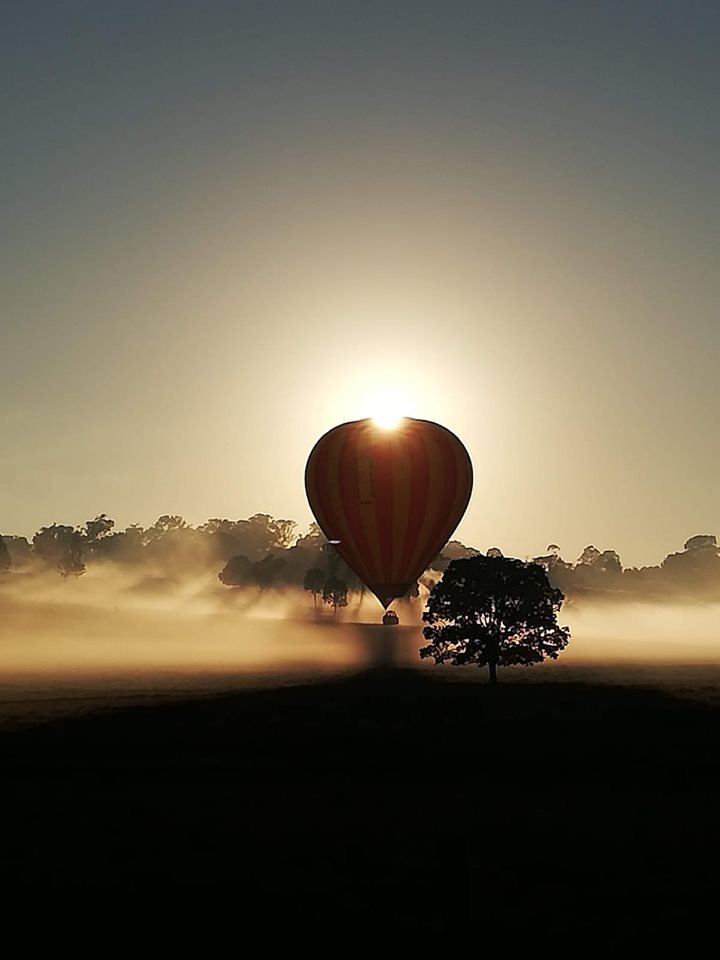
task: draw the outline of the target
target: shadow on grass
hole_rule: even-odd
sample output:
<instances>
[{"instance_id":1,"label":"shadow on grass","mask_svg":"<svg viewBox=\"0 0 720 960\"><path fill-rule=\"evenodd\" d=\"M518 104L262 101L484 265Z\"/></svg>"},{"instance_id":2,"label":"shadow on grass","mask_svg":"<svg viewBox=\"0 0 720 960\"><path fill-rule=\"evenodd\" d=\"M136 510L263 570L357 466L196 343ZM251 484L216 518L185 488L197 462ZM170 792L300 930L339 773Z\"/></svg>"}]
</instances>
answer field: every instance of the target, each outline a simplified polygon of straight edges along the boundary
<instances>
[{"instance_id":1,"label":"shadow on grass","mask_svg":"<svg viewBox=\"0 0 720 960\"><path fill-rule=\"evenodd\" d=\"M243 916L278 908L307 916L318 910L343 923L445 931L475 928L487 911L516 930L591 930L598 922L630 925L652 908L688 922L711 895L718 856L718 711L650 690L563 683L506 684L493 691L477 683L446 682L412 671L373 670L341 681L124 709L60 720L0 736L0 755L5 773L4 822L13 824L5 846L5 866L18 884L101 889L179 888L233 897ZM564 908L556 916L548 905L561 902Z\"/></svg>"}]
</instances>

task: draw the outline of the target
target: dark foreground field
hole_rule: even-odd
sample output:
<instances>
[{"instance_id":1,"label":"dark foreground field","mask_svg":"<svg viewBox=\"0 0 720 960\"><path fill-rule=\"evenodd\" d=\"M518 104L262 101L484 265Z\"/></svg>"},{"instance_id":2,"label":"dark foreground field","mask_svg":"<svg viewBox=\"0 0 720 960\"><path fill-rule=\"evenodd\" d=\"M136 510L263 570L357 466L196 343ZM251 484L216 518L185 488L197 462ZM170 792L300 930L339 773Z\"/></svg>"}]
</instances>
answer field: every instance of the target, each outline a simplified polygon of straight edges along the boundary
<instances>
[{"instance_id":1,"label":"dark foreground field","mask_svg":"<svg viewBox=\"0 0 720 960\"><path fill-rule=\"evenodd\" d=\"M0 735L3 788L3 877L13 894L85 903L91 896L112 904L157 906L166 901L229 913L244 928L293 923L462 932L497 925L514 935L542 929L543 935L689 927L709 917L716 901L720 840L718 709L651 690L563 683L508 683L494 692L476 683L448 683L409 671L389 669L324 684L246 692L210 699L140 706L62 719Z\"/></svg>"}]
</instances>

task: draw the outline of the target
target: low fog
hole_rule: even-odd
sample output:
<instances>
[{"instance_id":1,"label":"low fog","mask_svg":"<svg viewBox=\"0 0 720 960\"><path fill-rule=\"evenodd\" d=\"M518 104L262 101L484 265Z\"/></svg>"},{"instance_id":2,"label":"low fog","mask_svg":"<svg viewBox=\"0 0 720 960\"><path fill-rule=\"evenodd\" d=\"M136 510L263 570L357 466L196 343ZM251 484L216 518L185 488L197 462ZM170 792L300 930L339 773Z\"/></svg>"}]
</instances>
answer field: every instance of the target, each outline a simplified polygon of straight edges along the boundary
<instances>
[{"instance_id":1,"label":"low fog","mask_svg":"<svg viewBox=\"0 0 720 960\"><path fill-rule=\"evenodd\" d=\"M374 598L351 599L348 607L335 613L321 602L316 608L311 595L294 587L269 591L226 589L211 575L177 584L154 577L135 578L126 572L105 566L89 570L82 579L19 578L0 584L0 700L105 689L124 691L215 688L246 683L279 682L336 674L387 661L381 650L373 650L389 632L379 624L382 611ZM394 631L402 652L397 662L409 660L408 625L414 623L413 636L419 636L420 609L406 601L396 606L407 626Z\"/></svg>"},{"instance_id":2,"label":"low fog","mask_svg":"<svg viewBox=\"0 0 720 960\"><path fill-rule=\"evenodd\" d=\"M79 579L33 577L8 579L0 585L0 699L5 717L24 701L47 702L73 698L163 696L216 691L250 685L300 682L380 666L412 667L450 680L486 677L478 668L438 667L417 656L423 642L421 617L426 594L396 603L400 627L382 627L380 606L373 597L351 597L348 606L335 612L321 603L315 608L311 594L297 588L227 590L210 574L178 585L147 575L140 578L110 564L93 568ZM558 620L572 629L572 641L558 660L530 668L512 668L501 675L514 680L555 679L644 682L689 688L707 686L720 664L720 605L621 602L607 605L585 600L565 603Z\"/></svg>"}]
</instances>

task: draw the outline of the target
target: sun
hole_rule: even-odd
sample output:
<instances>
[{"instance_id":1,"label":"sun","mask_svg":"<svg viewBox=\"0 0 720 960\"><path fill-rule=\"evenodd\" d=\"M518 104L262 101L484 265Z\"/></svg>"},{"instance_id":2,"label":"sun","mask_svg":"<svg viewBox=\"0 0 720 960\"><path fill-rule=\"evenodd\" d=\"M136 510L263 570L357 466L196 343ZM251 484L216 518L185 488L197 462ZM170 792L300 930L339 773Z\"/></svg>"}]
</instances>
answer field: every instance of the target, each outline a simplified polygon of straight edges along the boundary
<instances>
[{"instance_id":1,"label":"sun","mask_svg":"<svg viewBox=\"0 0 720 960\"><path fill-rule=\"evenodd\" d=\"M389 430L396 428L404 418L407 404L406 398L400 392L387 390L378 393L371 399L370 410L372 419L380 428Z\"/></svg>"}]
</instances>

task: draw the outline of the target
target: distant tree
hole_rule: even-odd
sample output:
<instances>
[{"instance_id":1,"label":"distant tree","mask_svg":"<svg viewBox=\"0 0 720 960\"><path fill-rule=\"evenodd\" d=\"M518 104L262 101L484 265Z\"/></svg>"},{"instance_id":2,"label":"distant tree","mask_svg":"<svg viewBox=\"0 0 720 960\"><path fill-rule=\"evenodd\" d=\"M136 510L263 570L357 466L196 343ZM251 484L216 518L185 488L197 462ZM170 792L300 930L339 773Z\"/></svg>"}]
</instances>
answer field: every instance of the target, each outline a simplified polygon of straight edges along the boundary
<instances>
[{"instance_id":1,"label":"distant tree","mask_svg":"<svg viewBox=\"0 0 720 960\"><path fill-rule=\"evenodd\" d=\"M105 514L101 514L94 519L87 521L82 531L82 535L87 542L93 544L100 539L109 535L114 527L114 521Z\"/></svg>"},{"instance_id":2,"label":"distant tree","mask_svg":"<svg viewBox=\"0 0 720 960\"><path fill-rule=\"evenodd\" d=\"M254 583L253 572L253 564L246 556L240 555L234 557L229 560L223 569L218 575L218 578L224 585L236 588L242 588Z\"/></svg>"},{"instance_id":3,"label":"distant tree","mask_svg":"<svg viewBox=\"0 0 720 960\"><path fill-rule=\"evenodd\" d=\"M617 552L613 550L604 550L594 561L593 565L601 574L608 575L618 575L622 573L622 565L621 560Z\"/></svg>"},{"instance_id":4,"label":"distant tree","mask_svg":"<svg viewBox=\"0 0 720 960\"><path fill-rule=\"evenodd\" d=\"M326 580L338 580L342 582L348 591L365 591L365 586L353 570L348 565L339 553L335 545L326 541L320 549L325 558L326 568Z\"/></svg>"},{"instance_id":5,"label":"distant tree","mask_svg":"<svg viewBox=\"0 0 720 960\"><path fill-rule=\"evenodd\" d=\"M0 534L0 574L9 570L12 565L12 562L10 554L2 536Z\"/></svg>"},{"instance_id":6,"label":"distant tree","mask_svg":"<svg viewBox=\"0 0 720 960\"><path fill-rule=\"evenodd\" d=\"M639 568L627 568L623 570L621 586L625 596L629 594L657 600L661 599L663 594L667 594L667 583L664 578L664 572L660 566L646 567Z\"/></svg>"},{"instance_id":7,"label":"distant tree","mask_svg":"<svg viewBox=\"0 0 720 960\"><path fill-rule=\"evenodd\" d=\"M290 520L277 520L268 514L256 514L248 519L234 520L212 518L198 528L199 533L208 537L214 538L216 542L212 552L217 556L220 551L225 557L245 555L252 561L260 560L271 552L277 553L286 550L293 540L293 532L296 526L295 522Z\"/></svg>"},{"instance_id":8,"label":"distant tree","mask_svg":"<svg viewBox=\"0 0 720 960\"><path fill-rule=\"evenodd\" d=\"M600 551L593 545L588 545L583 551L577 561L578 565L583 564L591 566L600 556Z\"/></svg>"},{"instance_id":9,"label":"distant tree","mask_svg":"<svg viewBox=\"0 0 720 960\"><path fill-rule=\"evenodd\" d=\"M286 564L283 558L277 557L272 553L253 564L253 577L256 584L263 590L270 588L276 585Z\"/></svg>"},{"instance_id":10,"label":"distant tree","mask_svg":"<svg viewBox=\"0 0 720 960\"><path fill-rule=\"evenodd\" d=\"M78 577L84 574L87 569L83 560L83 543L80 531L74 531L71 537L68 538L63 548L63 552L57 564L57 569L60 575L65 579L70 576L74 577Z\"/></svg>"},{"instance_id":11,"label":"distant tree","mask_svg":"<svg viewBox=\"0 0 720 960\"><path fill-rule=\"evenodd\" d=\"M287 549L292 543L295 536L296 522L288 519L278 519L273 521L272 526L276 539L276 546L282 549Z\"/></svg>"},{"instance_id":12,"label":"distant tree","mask_svg":"<svg viewBox=\"0 0 720 960\"><path fill-rule=\"evenodd\" d=\"M334 614L337 614L337 608L347 606L348 600L348 588L346 583L340 579L335 577L331 577L324 583L323 596L323 602L329 605L332 605Z\"/></svg>"},{"instance_id":13,"label":"distant tree","mask_svg":"<svg viewBox=\"0 0 720 960\"><path fill-rule=\"evenodd\" d=\"M616 552L611 550L602 552L593 545L588 545L582 552L569 576L565 577L563 571L559 571L560 576L553 570L552 580L556 585L560 585L576 595L582 595L587 593L607 596L608 591L613 589L617 585L615 581L619 579L622 569L619 557Z\"/></svg>"},{"instance_id":14,"label":"distant tree","mask_svg":"<svg viewBox=\"0 0 720 960\"><path fill-rule=\"evenodd\" d=\"M4 540L10 559L12 568L22 568L31 565L33 558L33 552L29 542L25 537L8 535L4 535Z\"/></svg>"},{"instance_id":15,"label":"distant tree","mask_svg":"<svg viewBox=\"0 0 720 960\"><path fill-rule=\"evenodd\" d=\"M465 558L478 555L479 551L474 548L467 546L460 541L454 540L450 540L445 546L439 554L431 561L428 569L440 571L444 571L451 560Z\"/></svg>"},{"instance_id":16,"label":"distant tree","mask_svg":"<svg viewBox=\"0 0 720 960\"><path fill-rule=\"evenodd\" d=\"M219 561L216 557L209 557L207 538L177 515L162 515L144 534L143 560L166 576L171 575L177 577L196 575L209 569L216 569ZM231 556L237 555L242 551L234 550Z\"/></svg>"},{"instance_id":17,"label":"distant tree","mask_svg":"<svg viewBox=\"0 0 720 960\"><path fill-rule=\"evenodd\" d=\"M105 514L101 514L91 520L86 521L85 525L79 531L83 541L85 555L93 559L112 559L117 545L113 543L113 534L114 520Z\"/></svg>"},{"instance_id":18,"label":"distant tree","mask_svg":"<svg viewBox=\"0 0 720 960\"><path fill-rule=\"evenodd\" d=\"M501 558L504 556L500 548L496 547L490 547L487 552L487 557L492 558Z\"/></svg>"},{"instance_id":19,"label":"distant tree","mask_svg":"<svg viewBox=\"0 0 720 960\"><path fill-rule=\"evenodd\" d=\"M561 592L550 585L545 570L538 565L510 558L479 556L452 561L430 594L423 620L430 625L423 629L424 638L432 642L420 650L420 657L433 657L436 663L448 662L458 666L473 664L489 668L490 684L497 683L497 667L516 664L529 665L540 662L547 657L555 659L569 642L569 629L557 625L557 616L564 598Z\"/></svg>"},{"instance_id":20,"label":"distant tree","mask_svg":"<svg viewBox=\"0 0 720 960\"><path fill-rule=\"evenodd\" d=\"M212 535L219 533L233 534L235 526L235 522L227 519L211 518L199 526L198 530L205 534Z\"/></svg>"},{"instance_id":21,"label":"distant tree","mask_svg":"<svg viewBox=\"0 0 720 960\"><path fill-rule=\"evenodd\" d=\"M33 537L33 551L36 557L49 567L57 567L61 560L65 558L68 552L68 548L74 539L76 532L72 526L56 524L41 528Z\"/></svg>"},{"instance_id":22,"label":"distant tree","mask_svg":"<svg viewBox=\"0 0 720 960\"><path fill-rule=\"evenodd\" d=\"M175 531L187 529L188 525L181 516L175 515L162 515L157 520L146 532L146 543L159 539Z\"/></svg>"},{"instance_id":23,"label":"distant tree","mask_svg":"<svg viewBox=\"0 0 720 960\"><path fill-rule=\"evenodd\" d=\"M534 557L531 562L545 568L551 586L559 589L564 593L572 590L573 583L573 576L574 570L571 564L563 560L560 554L560 547L556 544L550 544L547 548L547 555Z\"/></svg>"},{"instance_id":24,"label":"distant tree","mask_svg":"<svg viewBox=\"0 0 720 960\"><path fill-rule=\"evenodd\" d=\"M325 572L321 569L316 567L308 570L305 576L303 584L303 589L309 592L313 595L314 607L317 608L317 601L318 595L322 594L325 583Z\"/></svg>"},{"instance_id":25,"label":"distant tree","mask_svg":"<svg viewBox=\"0 0 720 960\"><path fill-rule=\"evenodd\" d=\"M145 530L137 524L132 524L123 531L110 532L99 537L92 545L93 554L112 561L132 566L142 564L144 558L145 542Z\"/></svg>"},{"instance_id":26,"label":"distant tree","mask_svg":"<svg viewBox=\"0 0 720 960\"><path fill-rule=\"evenodd\" d=\"M298 537L296 544L299 547L311 550L320 550L326 541L325 537L319 526L316 522L311 522L307 533Z\"/></svg>"},{"instance_id":27,"label":"distant tree","mask_svg":"<svg viewBox=\"0 0 720 960\"><path fill-rule=\"evenodd\" d=\"M286 549L291 544L296 523L290 520L278 520L267 514L254 514L248 521L244 521L248 526L248 531L263 552Z\"/></svg>"},{"instance_id":28,"label":"distant tree","mask_svg":"<svg viewBox=\"0 0 720 960\"><path fill-rule=\"evenodd\" d=\"M696 535L687 540L684 546L685 552L696 554L709 554L718 555L718 547L716 535Z\"/></svg>"},{"instance_id":29,"label":"distant tree","mask_svg":"<svg viewBox=\"0 0 720 960\"><path fill-rule=\"evenodd\" d=\"M226 563L239 553L239 544L235 534L235 521L216 519L211 519L197 528L198 539L203 546L208 559L208 564L212 566L220 562Z\"/></svg>"},{"instance_id":30,"label":"distant tree","mask_svg":"<svg viewBox=\"0 0 720 960\"><path fill-rule=\"evenodd\" d=\"M160 530L163 532L168 532L187 528L188 525L181 515L161 515L154 525L155 528Z\"/></svg>"},{"instance_id":31,"label":"distant tree","mask_svg":"<svg viewBox=\"0 0 720 960\"><path fill-rule=\"evenodd\" d=\"M720 596L720 553L718 549L716 537L712 535L697 535L686 541L683 552L671 554L662 562L662 573L665 581L670 590L692 596L715 599Z\"/></svg>"},{"instance_id":32,"label":"distant tree","mask_svg":"<svg viewBox=\"0 0 720 960\"><path fill-rule=\"evenodd\" d=\"M335 577L338 569L341 564L342 559L337 550L335 545L325 540L321 547L321 551L325 557L326 569L326 575L327 579Z\"/></svg>"}]
</instances>

